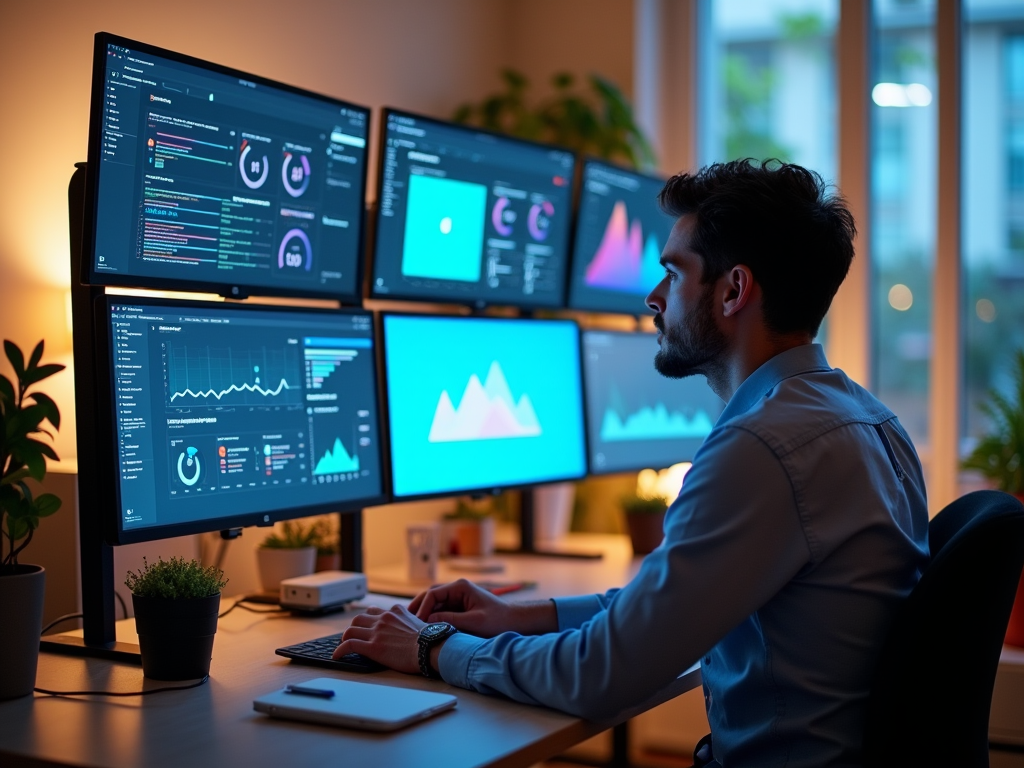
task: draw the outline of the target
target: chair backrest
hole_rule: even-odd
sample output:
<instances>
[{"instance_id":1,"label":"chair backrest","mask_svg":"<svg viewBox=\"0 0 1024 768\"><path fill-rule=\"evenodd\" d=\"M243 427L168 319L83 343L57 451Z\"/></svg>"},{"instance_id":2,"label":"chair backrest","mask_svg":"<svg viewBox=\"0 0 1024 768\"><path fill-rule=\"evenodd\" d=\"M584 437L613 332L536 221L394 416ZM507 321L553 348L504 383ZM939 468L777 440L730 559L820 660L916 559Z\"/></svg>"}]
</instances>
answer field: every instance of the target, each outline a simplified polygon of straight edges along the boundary
<instances>
[{"instance_id":1,"label":"chair backrest","mask_svg":"<svg viewBox=\"0 0 1024 768\"><path fill-rule=\"evenodd\" d=\"M993 688L1003 639L1024 561L1024 506L1011 495L994 491L979 491L964 496L943 509L929 524L930 561L920 580L899 611L880 654L868 702L863 746L864 766L988 766L988 723Z\"/></svg>"}]
</instances>

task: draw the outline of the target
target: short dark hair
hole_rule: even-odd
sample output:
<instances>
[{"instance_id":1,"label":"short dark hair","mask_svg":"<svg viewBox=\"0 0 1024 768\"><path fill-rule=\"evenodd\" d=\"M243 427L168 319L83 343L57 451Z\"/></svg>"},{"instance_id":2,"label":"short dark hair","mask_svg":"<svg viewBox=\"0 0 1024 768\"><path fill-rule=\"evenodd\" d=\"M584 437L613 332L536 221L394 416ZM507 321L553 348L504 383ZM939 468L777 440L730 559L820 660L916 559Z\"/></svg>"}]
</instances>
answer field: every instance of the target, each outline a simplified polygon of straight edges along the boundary
<instances>
[{"instance_id":1,"label":"short dark hair","mask_svg":"<svg viewBox=\"0 0 1024 768\"><path fill-rule=\"evenodd\" d=\"M764 322L775 333L807 332L816 335L821 322L848 271L854 254L855 221L843 197L813 171L772 158L761 162L749 158L705 166L695 174L683 173L670 177L658 197L664 212L676 217L692 214L695 220L690 247L703 259L702 283L713 282L739 263L747 266L762 289Z\"/></svg>"}]
</instances>

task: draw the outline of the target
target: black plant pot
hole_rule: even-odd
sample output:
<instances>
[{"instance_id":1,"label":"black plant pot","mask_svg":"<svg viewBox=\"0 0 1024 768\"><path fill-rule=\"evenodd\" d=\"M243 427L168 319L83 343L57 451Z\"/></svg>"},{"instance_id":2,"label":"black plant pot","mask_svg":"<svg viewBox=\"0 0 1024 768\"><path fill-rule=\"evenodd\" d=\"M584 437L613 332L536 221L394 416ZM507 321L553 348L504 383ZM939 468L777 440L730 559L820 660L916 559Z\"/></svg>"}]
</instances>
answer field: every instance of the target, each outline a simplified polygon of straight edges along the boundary
<instances>
[{"instance_id":1,"label":"black plant pot","mask_svg":"<svg viewBox=\"0 0 1024 768\"><path fill-rule=\"evenodd\" d=\"M30 695L35 685L43 610L45 580L45 571L41 566L19 565L0 568L0 700Z\"/></svg>"},{"instance_id":2,"label":"black plant pot","mask_svg":"<svg viewBox=\"0 0 1024 768\"><path fill-rule=\"evenodd\" d=\"M155 680L185 680L201 678L209 673L220 602L220 593L204 598L178 600L166 598L132 596L144 676Z\"/></svg>"}]
</instances>

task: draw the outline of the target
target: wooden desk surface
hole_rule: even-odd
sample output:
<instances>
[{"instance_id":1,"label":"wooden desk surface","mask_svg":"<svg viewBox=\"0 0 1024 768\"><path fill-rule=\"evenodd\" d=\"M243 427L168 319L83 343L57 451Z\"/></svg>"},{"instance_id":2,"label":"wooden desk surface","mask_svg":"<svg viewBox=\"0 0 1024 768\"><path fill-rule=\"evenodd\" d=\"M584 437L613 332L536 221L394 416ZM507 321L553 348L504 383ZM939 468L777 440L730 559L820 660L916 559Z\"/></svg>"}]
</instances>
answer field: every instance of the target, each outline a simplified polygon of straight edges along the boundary
<instances>
[{"instance_id":1,"label":"wooden desk surface","mask_svg":"<svg viewBox=\"0 0 1024 768\"><path fill-rule=\"evenodd\" d=\"M33 696L0 704L0 762L5 768L48 765L167 768L203 768L207 766L285 767L342 765L439 767L476 766L529 766L608 728L544 708L524 706L496 697L488 697L415 676L384 672L365 677L294 664L273 654L275 648L343 630L354 611L313 620L278 616L260 616L238 609L219 622L209 683L196 689L135 698ZM395 733L383 735L271 719L252 710L253 699L276 688L327 674L398 686L449 692L459 699L457 709ZM41 653L36 686L60 690L137 690L170 684L144 680L140 667ZM606 579L624 576L635 565L615 553L601 567L585 561L555 561L521 557L511 558L510 570L525 569L556 594L560 585L592 592L615 585ZM692 669L656 699L628 714L633 714L699 685L699 670ZM118 622L119 639L134 642L134 620ZM521 593L526 598L541 596L539 591Z\"/></svg>"}]
</instances>

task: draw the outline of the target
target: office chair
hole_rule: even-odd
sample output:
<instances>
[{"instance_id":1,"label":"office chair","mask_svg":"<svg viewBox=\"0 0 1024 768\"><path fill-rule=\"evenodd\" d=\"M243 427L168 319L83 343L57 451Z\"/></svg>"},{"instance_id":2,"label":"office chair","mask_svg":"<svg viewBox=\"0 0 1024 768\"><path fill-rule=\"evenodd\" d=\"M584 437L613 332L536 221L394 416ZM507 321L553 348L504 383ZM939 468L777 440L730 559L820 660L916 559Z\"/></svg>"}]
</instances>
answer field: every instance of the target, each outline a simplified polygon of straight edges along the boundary
<instances>
[{"instance_id":1,"label":"office chair","mask_svg":"<svg viewBox=\"0 0 1024 768\"><path fill-rule=\"evenodd\" d=\"M867 767L962 766L989 767L988 724L993 688L1004 635L1024 561L1024 505L1012 496L997 491L977 491L955 501L942 510L929 524L930 564L900 610L880 654L868 702L863 745L863 764Z\"/></svg>"}]
</instances>

